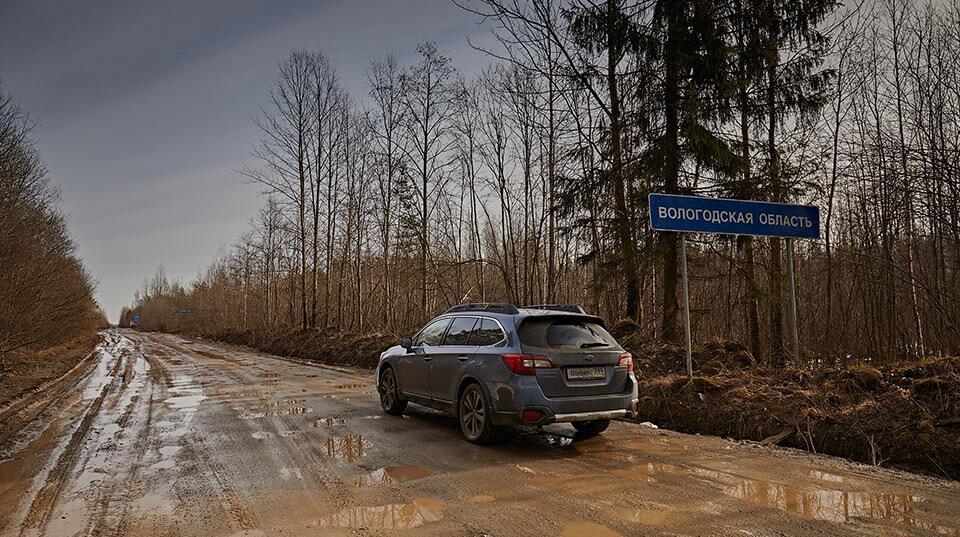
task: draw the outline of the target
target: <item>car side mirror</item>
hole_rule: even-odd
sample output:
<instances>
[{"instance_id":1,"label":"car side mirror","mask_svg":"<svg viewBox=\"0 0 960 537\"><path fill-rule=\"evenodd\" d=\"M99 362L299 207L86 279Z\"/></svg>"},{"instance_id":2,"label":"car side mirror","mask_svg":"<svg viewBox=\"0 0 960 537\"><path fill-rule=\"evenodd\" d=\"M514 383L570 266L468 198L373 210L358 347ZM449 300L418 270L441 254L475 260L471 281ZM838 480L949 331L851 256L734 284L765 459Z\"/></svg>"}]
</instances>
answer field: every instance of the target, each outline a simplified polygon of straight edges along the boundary
<instances>
[{"instance_id":1,"label":"car side mirror","mask_svg":"<svg viewBox=\"0 0 960 537\"><path fill-rule=\"evenodd\" d=\"M406 350L408 351L411 349L412 345L412 341L411 337L407 336L405 336L401 338L400 342L400 346Z\"/></svg>"}]
</instances>

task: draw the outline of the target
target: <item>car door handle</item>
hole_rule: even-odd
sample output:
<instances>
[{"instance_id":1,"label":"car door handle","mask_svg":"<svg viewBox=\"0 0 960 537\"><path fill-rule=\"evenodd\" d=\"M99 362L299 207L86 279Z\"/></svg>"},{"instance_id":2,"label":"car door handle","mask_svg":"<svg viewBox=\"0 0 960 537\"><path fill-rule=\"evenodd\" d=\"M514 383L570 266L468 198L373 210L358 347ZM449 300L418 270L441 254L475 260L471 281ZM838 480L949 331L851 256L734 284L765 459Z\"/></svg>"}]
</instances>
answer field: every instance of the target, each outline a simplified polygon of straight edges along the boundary
<instances>
[{"instance_id":1,"label":"car door handle","mask_svg":"<svg viewBox=\"0 0 960 537\"><path fill-rule=\"evenodd\" d=\"M462 362L467 361L469 358L470 357L466 355L462 355L457 358L459 362Z\"/></svg>"}]
</instances>

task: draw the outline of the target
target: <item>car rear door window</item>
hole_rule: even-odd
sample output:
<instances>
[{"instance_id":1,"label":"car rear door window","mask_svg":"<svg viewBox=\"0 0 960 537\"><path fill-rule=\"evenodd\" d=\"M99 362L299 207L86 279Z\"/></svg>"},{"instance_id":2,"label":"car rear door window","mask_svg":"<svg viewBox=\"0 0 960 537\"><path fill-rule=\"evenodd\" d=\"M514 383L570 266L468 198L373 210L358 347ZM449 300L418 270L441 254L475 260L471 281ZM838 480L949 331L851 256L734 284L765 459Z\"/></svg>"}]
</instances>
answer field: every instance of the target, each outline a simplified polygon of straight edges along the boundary
<instances>
[{"instance_id":1,"label":"car rear door window","mask_svg":"<svg viewBox=\"0 0 960 537\"><path fill-rule=\"evenodd\" d=\"M491 319L484 318L479 321L473 331L469 344L479 346L487 346L496 344L505 338L505 335L497 322Z\"/></svg>"},{"instance_id":2,"label":"car rear door window","mask_svg":"<svg viewBox=\"0 0 960 537\"><path fill-rule=\"evenodd\" d=\"M546 348L601 348L616 345L615 339L600 325L589 321L574 319L529 319L521 327L518 334L523 345Z\"/></svg>"},{"instance_id":3,"label":"car rear door window","mask_svg":"<svg viewBox=\"0 0 960 537\"><path fill-rule=\"evenodd\" d=\"M450 318L434 320L423 328L417 336L413 346L436 346L440 344L447 328L450 323Z\"/></svg>"},{"instance_id":4,"label":"car rear door window","mask_svg":"<svg viewBox=\"0 0 960 537\"><path fill-rule=\"evenodd\" d=\"M471 317L457 317L452 322L445 336L442 344L445 346L465 346L469 344L470 337L473 332L478 319Z\"/></svg>"}]
</instances>

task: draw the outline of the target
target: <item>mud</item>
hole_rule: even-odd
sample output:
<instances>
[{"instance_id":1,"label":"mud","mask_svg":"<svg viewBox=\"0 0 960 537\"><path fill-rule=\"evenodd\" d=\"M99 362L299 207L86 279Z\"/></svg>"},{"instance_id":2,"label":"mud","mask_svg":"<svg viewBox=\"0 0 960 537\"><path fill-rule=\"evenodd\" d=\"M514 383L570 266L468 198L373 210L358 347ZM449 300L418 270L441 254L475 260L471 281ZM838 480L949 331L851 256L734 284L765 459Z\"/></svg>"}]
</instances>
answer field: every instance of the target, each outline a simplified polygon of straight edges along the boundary
<instances>
[{"instance_id":1,"label":"mud","mask_svg":"<svg viewBox=\"0 0 960 537\"><path fill-rule=\"evenodd\" d=\"M478 447L462 441L454 419L412 404L403 419L382 414L368 370L312 366L237 348L166 335L108 331L91 364L67 386L26 401L16 429L5 431L0 447L0 536L51 535L216 536L253 535L563 535L567 536L652 535L960 535L960 483L868 466L793 450L691 435L616 422L599 438L579 438L568 425L511 430L496 446Z\"/></svg>"}]
</instances>

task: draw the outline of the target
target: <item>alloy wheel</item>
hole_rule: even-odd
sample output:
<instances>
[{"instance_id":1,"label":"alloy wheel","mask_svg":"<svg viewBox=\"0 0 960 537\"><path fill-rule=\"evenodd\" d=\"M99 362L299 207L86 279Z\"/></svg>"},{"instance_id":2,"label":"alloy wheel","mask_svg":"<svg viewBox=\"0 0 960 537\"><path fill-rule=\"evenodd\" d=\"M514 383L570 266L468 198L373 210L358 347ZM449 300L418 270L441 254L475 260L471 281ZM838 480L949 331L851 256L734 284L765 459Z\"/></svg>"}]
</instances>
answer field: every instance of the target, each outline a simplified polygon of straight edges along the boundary
<instances>
[{"instance_id":1,"label":"alloy wheel","mask_svg":"<svg viewBox=\"0 0 960 537\"><path fill-rule=\"evenodd\" d=\"M388 369L381 375L381 386L380 397L383 408L387 409L392 407L396 396L396 381L392 369Z\"/></svg>"},{"instance_id":2,"label":"alloy wheel","mask_svg":"<svg viewBox=\"0 0 960 537\"><path fill-rule=\"evenodd\" d=\"M478 390L474 389L467 392L463 400L461 415L461 419L468 434L471 438L475 438L479 436L483 429L485 421L485 410L482 395Z\"/></svg>"}]
</instances>

